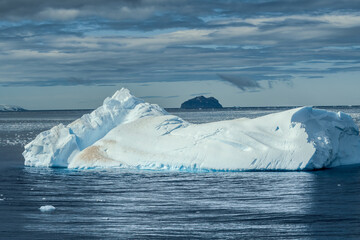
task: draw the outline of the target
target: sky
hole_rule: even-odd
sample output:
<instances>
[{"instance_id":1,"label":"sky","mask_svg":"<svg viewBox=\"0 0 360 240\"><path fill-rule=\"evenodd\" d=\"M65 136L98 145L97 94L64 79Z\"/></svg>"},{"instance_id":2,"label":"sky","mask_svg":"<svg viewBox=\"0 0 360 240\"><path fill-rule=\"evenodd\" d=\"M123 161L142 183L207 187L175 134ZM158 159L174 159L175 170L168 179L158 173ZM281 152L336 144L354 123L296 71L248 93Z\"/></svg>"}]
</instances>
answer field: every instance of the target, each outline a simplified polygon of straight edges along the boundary
<instances>
[{"instance_id":1,"label":"sky","mask_svg":"<svg viewBox=\"0 0 360 240\"><path fill-rule=\"evenodd\" d=\"M201 1L191 0L130 0L126 1L112 0L0 0L0 104L18 105L28 109L65 109L94 108L102 104L103 99L123 87L129 88L133 94L147 101L166 107L179 107L185 100L199 95L212 96L218 99L223 106L278 106L321 105L360 105L360 4L358 0L240 0L236 1L228 0Z\"/></svg>"}]
</instances>

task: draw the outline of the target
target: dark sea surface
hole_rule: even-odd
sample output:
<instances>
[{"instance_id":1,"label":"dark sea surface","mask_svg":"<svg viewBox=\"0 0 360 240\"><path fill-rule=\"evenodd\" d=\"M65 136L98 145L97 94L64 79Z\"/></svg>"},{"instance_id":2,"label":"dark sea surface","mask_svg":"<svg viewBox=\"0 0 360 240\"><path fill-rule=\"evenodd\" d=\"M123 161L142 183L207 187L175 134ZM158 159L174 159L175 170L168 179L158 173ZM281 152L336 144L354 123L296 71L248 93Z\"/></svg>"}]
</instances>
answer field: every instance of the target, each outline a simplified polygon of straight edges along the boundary
<instances>
[{"instance_id":1,"label":"dark sea surface","mask_svg":"<svg viewBox=\"0 0 360 240\"><path fill-rule=\"evenodd\" d=\"M199 173L160 171L122 170L118 169L80 170L54 169L24 167L22 153L24 144L30 141L40 132L60 123L66 124L90 111L56 111L0 112L0 239L360 239L360 166L310 172L219 172ZM276 108L244 108L244 109L216 111L176 111L173 113L193 123L199 123L244 117L252 118L281 110ZM360 123L360 107L329 107L333 111L342 111L350 114L359 126ZM53 205L57 210L43 214L38 208L45 205Z\"/></svg>"}]
</instances>

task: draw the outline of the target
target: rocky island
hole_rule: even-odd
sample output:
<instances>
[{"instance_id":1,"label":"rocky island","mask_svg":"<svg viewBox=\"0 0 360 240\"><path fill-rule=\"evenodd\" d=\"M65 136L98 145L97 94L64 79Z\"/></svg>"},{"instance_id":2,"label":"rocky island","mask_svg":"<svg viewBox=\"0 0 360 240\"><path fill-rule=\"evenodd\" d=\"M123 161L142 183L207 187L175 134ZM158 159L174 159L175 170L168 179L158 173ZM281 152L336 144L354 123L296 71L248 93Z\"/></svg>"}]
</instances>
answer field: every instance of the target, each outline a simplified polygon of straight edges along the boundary
<instances>
[{"instance_id":1,"label":"rocky island","mask_svg":"<svg viewBox=\"0 0 360 240\"><path fill-rule=\"evenodd\" d=\"M213 97L209 97L207 98L203 96L197 96L197 97L190 99L181 104L181 108L184 109L202 109L223 108L219 101Z\"/></svg>"}]
</instances>

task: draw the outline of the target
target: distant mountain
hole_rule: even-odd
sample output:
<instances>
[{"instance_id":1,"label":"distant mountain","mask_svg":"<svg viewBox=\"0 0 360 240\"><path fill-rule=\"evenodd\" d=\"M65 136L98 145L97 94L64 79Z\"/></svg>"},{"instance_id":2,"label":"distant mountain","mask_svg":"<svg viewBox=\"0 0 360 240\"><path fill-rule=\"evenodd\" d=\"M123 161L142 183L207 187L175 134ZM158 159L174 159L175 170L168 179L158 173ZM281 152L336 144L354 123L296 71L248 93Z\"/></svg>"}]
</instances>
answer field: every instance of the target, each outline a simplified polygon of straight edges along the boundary
<instances>
[{"instance_id":1,"label":"distant mountain","mask_svg":"<svg viewBox=\"0 0 360 240\"><path fill-rule=\"evenodd\" d=\"M181 108L184 109L204 109L219 108L223 108L219 101L213 97L205 98L207 97L201 96L197 96L197 97L190 99L181 104Z\"/></svg>"},{"instance_id":2,"label":"distant mountain","mask_svg":"<svg viewBox=\"0 0 360 240\"><path fill-rule=\"evenodd\" d=\"M12 105L8 105L0 104L0 112L16 112L25 111L27 110L23 108L18 106Z\"/></svg>"}]
</instances>

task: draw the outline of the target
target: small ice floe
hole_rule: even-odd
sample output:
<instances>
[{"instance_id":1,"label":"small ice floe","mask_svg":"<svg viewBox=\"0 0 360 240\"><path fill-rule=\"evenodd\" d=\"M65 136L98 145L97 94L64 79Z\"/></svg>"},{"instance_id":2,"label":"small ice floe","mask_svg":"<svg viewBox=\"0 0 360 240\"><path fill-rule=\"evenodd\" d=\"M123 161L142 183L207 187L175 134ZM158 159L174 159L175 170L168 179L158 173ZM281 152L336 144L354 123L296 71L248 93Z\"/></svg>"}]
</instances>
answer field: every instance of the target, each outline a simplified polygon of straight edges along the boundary
<instances>
[{"instance_id":1,"label":"small ice floe","mask_svg":"<svg viewBox=\"0 0 360 240\"><path fill-rule=\"evenodd\" d=\"M50 205L44 205L46 206L42 206L38 209L42 212L51 212L55 210L56 208L54 206Z\"/></svg>"},{"instance_id":2,"label":"small ice floe","mask_svg":"<svg viewBox=\"0 0 360 240\"><path fill-rule=\"evenodd\" d=\"M4 201L6 199L4 198L0 198L0 201Z\"/></svg>"},{"instance_id":3,"label":"small ice floe","mask_svg":"<svg viewBox=\"0 0 360 240\"><path fill-rule=\"evenodd\" d=\"M341 187L341 184L337 184L338 187Z\"/></svg>"},{"instance_id":4,"label":"small ice floe","mask_svg":"<svg viewBox=\"0 0 360 240\"><path fill-rule=\"evenodd\" d=\"M46 200L45 196L44 198L43 196L42 200Z\"/></svg>"}]
</instances>

